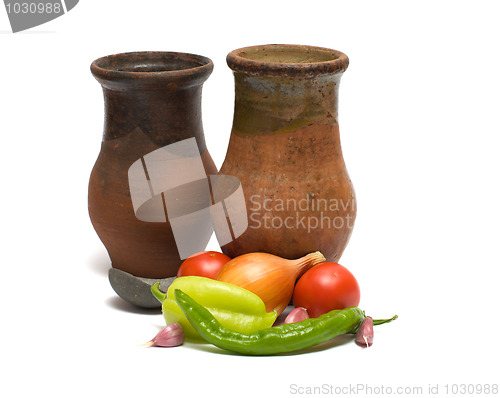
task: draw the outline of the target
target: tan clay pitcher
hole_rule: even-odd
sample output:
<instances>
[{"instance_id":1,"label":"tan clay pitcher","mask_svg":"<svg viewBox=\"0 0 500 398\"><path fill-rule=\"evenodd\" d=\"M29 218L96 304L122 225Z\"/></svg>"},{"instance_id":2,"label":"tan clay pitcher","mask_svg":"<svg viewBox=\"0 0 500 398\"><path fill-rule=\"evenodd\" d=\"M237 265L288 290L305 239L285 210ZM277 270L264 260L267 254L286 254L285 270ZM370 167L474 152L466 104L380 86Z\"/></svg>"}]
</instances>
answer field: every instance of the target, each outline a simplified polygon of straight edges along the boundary
<instances>
[{"instance_id":1,"label":"tan clay pitcher","mask_svg":"<svg viewBox=\"0 0 500 398\"><path fill-rule=\"evenodd\" d=\"M355 192L345 166L340 143L337 109L340 78L348 65L348 56L338 51L325 48L296 45L261 45L234 50L227 57L227 63L234 72L235 84L235 111L229 146L220 174L235 176L240 180L245 196L248 226L244 233L222 246L223 252L232 257L251 252L267 252L286 258L298 258L319 249L329 261L338 261L347 244L354 224L356 212Z\"/></svg>"}]
</instances>

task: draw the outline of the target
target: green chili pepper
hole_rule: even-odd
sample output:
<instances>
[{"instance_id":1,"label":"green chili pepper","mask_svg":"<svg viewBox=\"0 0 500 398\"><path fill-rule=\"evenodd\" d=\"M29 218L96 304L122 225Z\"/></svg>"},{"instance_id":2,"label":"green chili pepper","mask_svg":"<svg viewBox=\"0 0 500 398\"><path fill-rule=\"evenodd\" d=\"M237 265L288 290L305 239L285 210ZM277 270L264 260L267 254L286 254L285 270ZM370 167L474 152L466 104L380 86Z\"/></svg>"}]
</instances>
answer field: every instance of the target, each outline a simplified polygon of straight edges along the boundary
<instances>
[{"instance_id":1,"label":"green chili pepper","mask_svg":"<svg viewBox=\"0 0 500 398\"><path fill-rule=\"evenodd\" d=\"M255 294L243 288L224 282L197 276L186 276L176 278L165 294L159 290L159 283L154 284L151 288L152 293L162 304L162 312L167 324L177 322L183 327L185 336L200 340L200 336L192 326L175 300L174 291L180 289L188 294L201 304L225 327L241 332L249 332L270 327L278 317L275 311L267 313L264 302Z\"/></svg>"},{"instance_id":2,"label":"green chili pepper","mask_svg":"<svg viewBox=\"0 0 500 398\"><path fill-rule=\"evenodd\" d=\"M175 289L175 299L191 324L202 337L212 344L224 349L247 355L269 355L305 349L332 339L339 335L356 332L365 317L364 311L357 307L352 307L342 310L335 310L316 318L310 318L300 322L281 325L248 333L243 333L228 329L219 323L209 311L181 290ZM389 320L377 320L377 324L388 322L396 317Z\"/></svg>"}]
</instances>

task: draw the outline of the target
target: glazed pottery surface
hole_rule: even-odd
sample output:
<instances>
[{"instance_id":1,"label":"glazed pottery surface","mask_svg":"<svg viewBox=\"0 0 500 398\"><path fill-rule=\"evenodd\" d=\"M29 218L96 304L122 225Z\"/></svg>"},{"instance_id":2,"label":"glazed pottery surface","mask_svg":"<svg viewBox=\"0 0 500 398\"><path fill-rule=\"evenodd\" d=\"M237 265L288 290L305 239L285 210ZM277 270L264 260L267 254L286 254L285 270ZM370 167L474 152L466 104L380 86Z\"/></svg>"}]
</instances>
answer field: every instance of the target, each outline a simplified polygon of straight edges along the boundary
<instances>
[{"instance_id":1,"label":"glazed pottery surface","mask_svg":"<svg viewBox=\"0 0 500 398\"><path fill-rule=\"evenodd\" d=\"M102 86L104 94L105 110L104 131L101 150L91 174L89 186L89 212L93 226L104 244L111 258L112 266L133 276L145 278L166 278L175 276L182 261L172 228L171 215L189 212L186 206L191 206L193 211L207 207L207 198L199 184L210 174L217 174L216 168L205 146L201 117L201 102L202 84L212 72L213 64L209 58L191 54L167 52L138 52L107 56L94 61L91 66L92 73ZM209 221L205 218L198 224L192 237L203 250L213 232ZM189 197L188 204L180 209L175 209L175 203L184 197ZM175 196L166 197L163 190L176 188ZM189 175L192 165L200 167ZM197 219L191 218L188 222L196 223ZM167 208L168 201L175 202Z\"/></svg>"},{"instance_id":2,"label":"glazed pottery surface","mask_svg":"<svg viewBox=\"0 0 500 398\"><path fill-rule=\"evenodd\" d=\"M339 82L348 65L348 57L341 52L325 48L294 45L265 45L237 49L227 56L228 65L234 71L235 85L235 103L234 118L228 150L219 174L235 176L240 180L246 202L248 228L231 242L222 246L223 252L232 257L251 252L265 252L291 259L318 250L330 261L338 260L347 244L353 227L356 213L355 193L345 166L340 143L337 113Z\"/></svg>"}]
</instances>

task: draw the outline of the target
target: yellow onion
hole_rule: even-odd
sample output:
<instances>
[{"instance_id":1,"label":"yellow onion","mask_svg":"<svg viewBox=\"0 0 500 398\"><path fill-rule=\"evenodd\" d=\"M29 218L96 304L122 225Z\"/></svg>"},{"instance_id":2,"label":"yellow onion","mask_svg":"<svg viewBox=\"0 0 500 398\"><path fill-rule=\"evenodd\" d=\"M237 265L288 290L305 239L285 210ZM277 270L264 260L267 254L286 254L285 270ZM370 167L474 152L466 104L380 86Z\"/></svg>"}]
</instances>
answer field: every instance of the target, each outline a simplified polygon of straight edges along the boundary
<instances>
[{"instance_id":1,"label":"yellow onion","mask_svg":"<svg viewBox=\"0 0 500 398\"><path fill-rule=\"evenodd\" d=\"M325 257L318 251L295 260L290 260L266 253L250 253L239 256L226 263L219 272L216 279L242 287L258 295L264 302L266 306L266 311L277 311L278 315L286 308L292 296L295 283L298 278L306 271L313 266L322 262L326 261Z\"/></svg>"}]
</instances>

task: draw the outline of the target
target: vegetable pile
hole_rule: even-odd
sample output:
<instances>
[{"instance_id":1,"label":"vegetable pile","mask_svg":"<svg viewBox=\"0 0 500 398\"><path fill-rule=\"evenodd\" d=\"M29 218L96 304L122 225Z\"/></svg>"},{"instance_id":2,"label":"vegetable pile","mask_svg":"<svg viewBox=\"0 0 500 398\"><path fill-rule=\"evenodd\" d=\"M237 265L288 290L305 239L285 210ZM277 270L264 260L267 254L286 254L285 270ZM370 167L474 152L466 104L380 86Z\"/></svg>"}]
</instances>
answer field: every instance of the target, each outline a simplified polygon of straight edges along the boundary
<instances>
[{"instance_id":1,"label":"vegetable pile","mask_svg":"<svg viewBox=\"0 0 500 398\"><path fill-rule=\"evenodd\" d=\"M216 279L236 285L251 291L259 296L264 302L268 311L275 310L279 315L287 306L292 296L296 279L306 271L315 265L325 261L324 256L319 252L314 252L296 260L287 260L274 255L263 253L253 253L247 254L237 257L226 264L218 273Z\"/></svg>"},{"instance_id":2,"label":"vegetable pile","mask_svg":"<svg viewBox=\"0 0 500 398\"><path fill-rule=\"evenodd\" d=\"M176 278L166 293L160 291L158 283L152 286L151 292L162 304L162 310L167 326L145 345L150 346L170 347L183 344L184 337L195 340L203 340L220 348L246 355L268 355L301 350L320 344L342 334L353 334L355 342L364 348L373 345L373 326L389 322L397 318L383 319L373 319L358 307L360 299L360 287L354 276L348 269L337 263L327 262L321 252L315 252L295 260L287 260L267 253L251 253L231 259L223 254L215 252L196 253L182 263ZM289 304L292 298L295 308L290 311L282 324L278 325L276 319Z\"/></svg>"}]
</instances>

